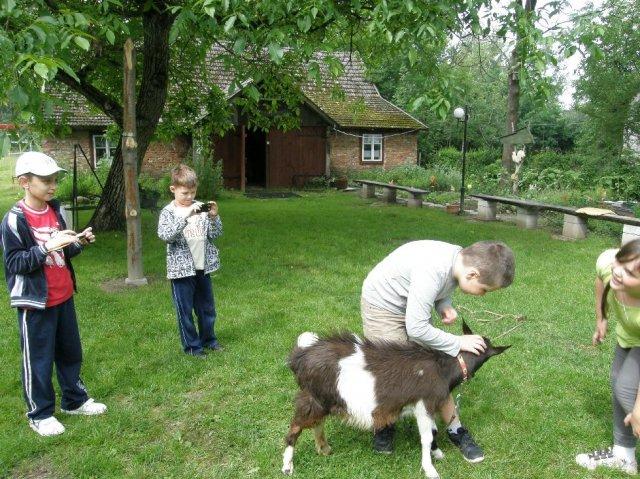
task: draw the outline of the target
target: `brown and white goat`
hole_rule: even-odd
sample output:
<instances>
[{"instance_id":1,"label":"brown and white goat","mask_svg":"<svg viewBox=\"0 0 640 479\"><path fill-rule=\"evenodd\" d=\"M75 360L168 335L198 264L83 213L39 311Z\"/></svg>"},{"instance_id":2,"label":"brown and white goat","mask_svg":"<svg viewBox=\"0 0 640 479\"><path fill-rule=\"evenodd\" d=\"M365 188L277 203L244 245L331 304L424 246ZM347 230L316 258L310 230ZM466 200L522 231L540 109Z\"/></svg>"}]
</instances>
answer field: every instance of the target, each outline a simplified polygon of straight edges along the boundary
<instances>
[{"instance_id":1,"label":"brown and white goat","mask_svg":"<svg viewBox=\"0 0 640 479\"><path fill-rule=\"evenodd\" d=\"M395 422L403 411L412 411L418 426L422 448L422 469L428 478L439 478L438 474L432 464L430 452L435 428L434 415L447 398L452 389L467 379L491 357L501 353L510 346L494 347L486 337L486 351L480 355L464 352L456 357L424 348L414 343L375 342L363 340L352 334L345 334L322 338L308 332L300 335L289 357L289 364L300 388L295 401L295 413L285 440L287 445L283 455L282 473L293 474L293 459L295 443L303 429L313 428L317 453L327 456L331 451L324 435L324 418L334 414L342 415L350 423L361 428L379 430ZM463 328L464 334L473 334L464 322Z\"/></svg>"}]
</instances>

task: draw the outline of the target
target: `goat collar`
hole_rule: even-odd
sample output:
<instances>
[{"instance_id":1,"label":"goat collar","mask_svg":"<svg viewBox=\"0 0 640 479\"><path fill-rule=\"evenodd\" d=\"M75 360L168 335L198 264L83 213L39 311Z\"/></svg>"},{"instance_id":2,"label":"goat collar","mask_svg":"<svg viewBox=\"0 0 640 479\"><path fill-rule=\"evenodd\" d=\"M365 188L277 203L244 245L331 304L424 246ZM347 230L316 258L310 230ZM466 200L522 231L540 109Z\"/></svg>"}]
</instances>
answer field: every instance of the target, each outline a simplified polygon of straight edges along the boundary
<instances>
[{"instance_id":1,"label":"goat collar","mask_svg":"<svg viewBox=\"0 0 640 479\"><path fill-rule=\"evenodd\" d=\"M460 353L456 356L460 366L462 372L463 378L462 383L466 382L469 378L468 369L464 359Z\"/></svg>"}]
</instances>

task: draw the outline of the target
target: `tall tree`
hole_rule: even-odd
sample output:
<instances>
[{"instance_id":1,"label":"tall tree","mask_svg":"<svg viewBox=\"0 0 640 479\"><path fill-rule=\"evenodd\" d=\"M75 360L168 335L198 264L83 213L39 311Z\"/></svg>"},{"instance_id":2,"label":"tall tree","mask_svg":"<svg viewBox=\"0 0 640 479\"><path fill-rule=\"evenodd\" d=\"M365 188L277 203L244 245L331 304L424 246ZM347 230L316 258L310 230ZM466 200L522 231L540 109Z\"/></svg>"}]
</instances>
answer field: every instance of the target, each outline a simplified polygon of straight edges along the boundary
<instances>
[{"instance_id":1,"label":"tall tree","mask_svg":"<svg viewBox=\"0 0 640 479\"><path fill-rule=\"evenodd\" d=\"M535 9L537 0L518 0L514 5L514 25L517 27L515 33L515 45L511 53L507 77L508 84L505 134L507 135L516 131L519 121L520 97L520 77L522 69L523 60L526 56L526 52L527 44L525 39L529 38L524 34L522 26L526 28L531 28L535 22ZM514 149L513 145L505 143L503 146L502 159L502 165L505 171L509 172L513 171L514 167L512 156Z\"/></svg>"},{"instance_id":2,"label":"tall tree","mask_svg":"<svg viewBox=\"0 0 640 479\"><path fill-rule=\"evenodd\" d=\"M520 127L520 104L523 88L526 88L529 96L540 98L547 98L553 94L552 82L547 70L549 65L558 65L551 48L555 38L547 33L556 29L555 25L542 29L540 23L552 23L557 15L566 4L565 0L554 0L541 6L537 6L537 0L515 0L510 3L507 14L499 14L495 16L502 19L502 26L498 31L498 35L503 38L512 40L513 44L511 52L507 75L508 84L505 135L512 133ZM513 145L503 144L502 163L505 173L513 172L514 164L512 159Z\"/></svg>"},{"instance_id":3,"label":"tall tree","mask_svg":"<svg viewBox=\"0 0 640 479\"><path fill-rule=\"evenodd\" d=\"M578 47L584 56L581 65L582 74L576 83L576 94L577 108L588 116L586 136L582 141L590 150L616 156L620 155L625 141L625 134L640 135L640 112L638 108L633 108L640 93L640 20L640 11L637 0L609 0L598 9L592 8L582 13L573 32L573 37L578 39Z\"/></svg>"},{"instance_id":4,"label":"tall tree","mask_svg":"<svg viewBox=\"0 0 640 479\"><path fill-rule=\"evenodd\" d=\"M229 70L236 72L237 80L232 87L249 78L253 80L240 106L246 112L255 112L258 126L265 128L273 120L290 126L293 122L277 115L281 108L271 102L262 101L262 91L279 92L281 101L293 107L297 99L296 84L306 78L318 79L320 68L326 66L338 74L341 67L330 56L320 60L312 56L316 50L343 47L357 38L407 57L410 66L416 66L425 48L444 44L450 35L464 31L480 31L478 13L482 7L489 7L490 0L441 0L425 3L408 0L379 0L336 2L319 2L315 0L147 0L86 2L81 0L0 0L0 55L6 68L0 73L0 105L7 105L18 121L43 129L47 128L46 115L56 98L48 93L50 85L62 84L89 101L122 127L121 73L120 58L124 38L131 36L138 50L139 72L137 109L138 159L140 164L162 116L164 132L189 127L202 116L203 104L213 111L224 111L224 96L218 91L203 99L201 92L212 86L206 77L205 59L214 42L222 46ZM96 229L121 228L124 222L122 158L119 147L106 180L105 190L92 220ZM446 98L438 92L449 88L444 78L437 93L423 92L417 97L432 100L440 113L447 110ZM291 74L303 62L308 64L303 73ZM194 98L184 92L199 92Z\"/></svg>"}]
</instances>

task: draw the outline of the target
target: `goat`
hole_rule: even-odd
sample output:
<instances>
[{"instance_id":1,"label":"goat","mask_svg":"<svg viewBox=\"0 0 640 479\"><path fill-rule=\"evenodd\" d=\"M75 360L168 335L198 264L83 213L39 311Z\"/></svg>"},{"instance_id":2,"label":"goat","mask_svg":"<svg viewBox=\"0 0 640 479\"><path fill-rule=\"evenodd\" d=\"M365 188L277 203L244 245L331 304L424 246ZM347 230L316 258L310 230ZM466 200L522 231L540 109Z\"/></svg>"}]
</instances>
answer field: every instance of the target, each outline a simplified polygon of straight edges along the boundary
<instances>
[{"instance_id":1,"label":"goat","mask_svg":"<svg viewBox=\"0 0 640 479\"><path fill-rule=\"evenodd\" d=\"M324 435L324 419L329 415L341 415L350 423L361 428L378 430L396 422L402 412L412 409L418 426L422 448L421 466L428 479L435 479L439 476L431 461L430 451L434 437L435 424L433 417L453 389L472 375L491 357L500 354L511 346L494 347L486 337L486 350L480 355L464 352L455 357L411 343L362 340L354 334L344 333L325 338L307 332L301 334L289 357L288 363L300 388L295 401L295 413L285 440L286 446L283 456L282 472L287 475L293 474L293 459L295 443L303 429L313 428L317 453L327 456L332 451ZM463 321L463 334L473 334L468 326ZM441 451L436 448L432 451L437 458L443 457Z\"/></svg>"}]
</instances>

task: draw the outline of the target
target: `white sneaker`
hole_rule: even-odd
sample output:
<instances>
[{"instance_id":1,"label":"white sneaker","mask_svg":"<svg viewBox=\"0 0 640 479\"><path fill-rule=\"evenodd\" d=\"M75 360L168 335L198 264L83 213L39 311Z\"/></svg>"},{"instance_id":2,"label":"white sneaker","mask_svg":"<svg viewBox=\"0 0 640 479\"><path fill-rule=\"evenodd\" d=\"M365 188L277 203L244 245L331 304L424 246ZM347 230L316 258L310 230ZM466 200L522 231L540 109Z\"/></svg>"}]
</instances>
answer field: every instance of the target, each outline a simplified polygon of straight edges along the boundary
<instances>
[{"instance_id":1,"label":"white sneaker","mask_svg":"<svg viewBox=\"0 0 640 479\"><path fill-rule=\"evenodd\" d=\"M628 460L614 455L611 447L606 449L594 451L590 453L585 453L577 455L575 459L577 464L590 470L593 470L597 467L606 467L611 469L623 471L628 474L637 474L637 462Z\"/></svg>"},{"instance_id":2,"label":"white sneaker","mask_svg":"<svg viewBox=\"0 0 640 479\"><path fill-rule=\"evenodd\" d=\"M54 417L53 416L40 420L29 419L29 426L37 433L42 436L52 436L59 435L65 432L65 427Z\"/></svg>"},{"instance_id":3,"label":"white sneaker","mask_svg":"<svg viewBox=\"0 0 640 479\"><path fill-rule=\"evenodd\" d=\"M99 415L105 413L107 410L107 405L97 402L93 398L89 398L88 400L79 407L73 410L68 410L62 409L62 412L73 415Z\"/></svg>"}]
</instances>

